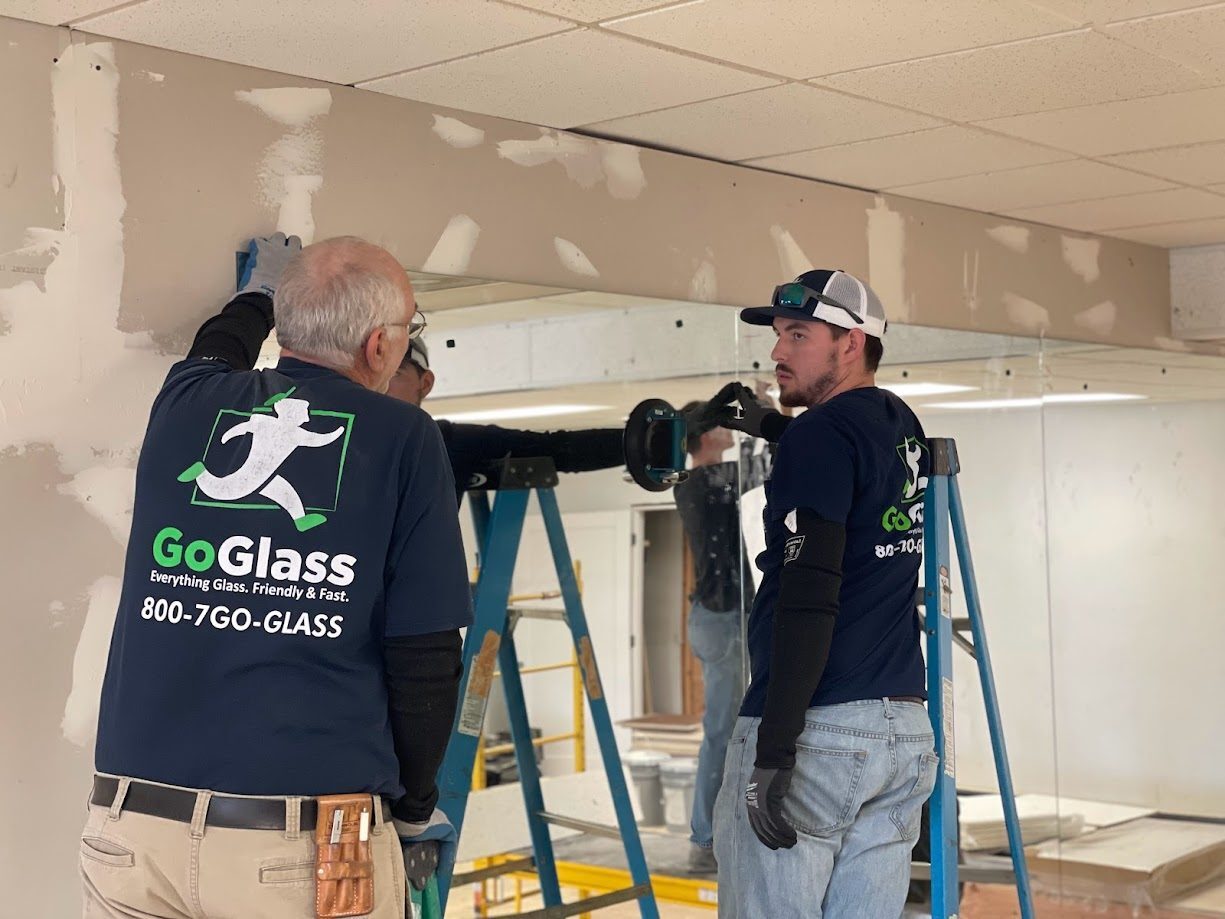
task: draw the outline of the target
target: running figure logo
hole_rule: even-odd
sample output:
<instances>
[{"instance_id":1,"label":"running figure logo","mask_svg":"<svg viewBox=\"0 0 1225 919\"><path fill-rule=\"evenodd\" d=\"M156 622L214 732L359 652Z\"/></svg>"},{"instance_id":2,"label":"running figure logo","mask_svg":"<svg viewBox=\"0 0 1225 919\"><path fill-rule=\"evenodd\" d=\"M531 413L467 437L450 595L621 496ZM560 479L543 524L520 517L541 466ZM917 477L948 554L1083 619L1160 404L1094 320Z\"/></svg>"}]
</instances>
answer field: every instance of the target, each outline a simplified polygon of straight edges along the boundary
<instances>
[{"instance_id":1,"label":"running figure logo","mask_svg":"<svg viewBox=\"0 0 1225 919\"><path fill-rule=\"evenodd\" d=\"M916 438L908 437L897 448L898 453L902 460L907 472L907 480L903 493L903 502L908 503L914 502L925 491L928 481L927 476L920 476L920 460L926 448Z\"/></svg>"},{"instance_id":2,"label":"running figure logo","mask_svg":"<svg viewBox=\"0 0 1225 919\"><path fill-rule=\"evenodd\" d=\"M298 448L319 448L329 445L348 432L348 426L344 423L323 434L303 429L314 414L328 414L347 419L352 417L338 413L311 413L308 400L290 398L287 393L273 397L262 407L247 415L245 420L228 428L219 440L222 445L240 436L250 435L250 451L241 466L229 474L218 476L209 472L203 460L196 462L178 476L180 483L193 482L202 493L215 501L230 503L257 493L285 510L293 520L298 531L305 532L327 521L323 513L308 513L297 489L278 471ZM267 412L270 404L274 415Z\"/></svg>"}]
</instances>

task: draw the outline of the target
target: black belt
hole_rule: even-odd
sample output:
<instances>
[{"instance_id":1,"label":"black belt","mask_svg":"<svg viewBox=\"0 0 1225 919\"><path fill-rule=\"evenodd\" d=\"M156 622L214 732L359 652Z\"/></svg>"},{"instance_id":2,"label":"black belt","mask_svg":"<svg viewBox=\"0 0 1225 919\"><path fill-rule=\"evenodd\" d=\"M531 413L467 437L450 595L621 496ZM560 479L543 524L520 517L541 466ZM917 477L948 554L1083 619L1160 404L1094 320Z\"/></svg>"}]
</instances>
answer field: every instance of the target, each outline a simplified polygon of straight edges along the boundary
<instances>
[{"instance_id":1,"label":"black belt","mask_svg":"<svg viewBox=\"0 0 1225 919\"><path fill-rule=\"evenodd\" d=\"M285 831L286 827L286 798L242 798L215 794L210 797L205 821L205 825L225 828ZM190 824L193 820L198 792L149 784L132 780L122 803L122 810L134 812ZM98 807L111 807L118 791L119 779L95 775L90 803ZM307 834L313 833L317 819L317 803L312 797L300 800L300 828ZM391 820L389 807L384 800L382 806L385 819Z\"/></svg>"}]
</instances>

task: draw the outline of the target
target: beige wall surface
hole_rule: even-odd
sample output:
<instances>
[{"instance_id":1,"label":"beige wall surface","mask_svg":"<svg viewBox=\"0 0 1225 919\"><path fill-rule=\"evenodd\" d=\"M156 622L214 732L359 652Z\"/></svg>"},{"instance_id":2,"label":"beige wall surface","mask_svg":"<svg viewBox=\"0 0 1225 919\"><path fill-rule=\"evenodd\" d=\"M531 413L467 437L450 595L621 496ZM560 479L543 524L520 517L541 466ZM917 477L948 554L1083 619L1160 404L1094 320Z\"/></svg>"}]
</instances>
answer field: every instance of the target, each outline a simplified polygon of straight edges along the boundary
<instances>
[{"instance_id":1,"label":"beige wall surface","mask_svg":"<svg viewBox=\"0 0 1225 919\"><path fill-rule=\"evenodd\" d=\"M0 18L0 496L8 524L0 530L6 633L0 645L0 790L9 825L24 828L0 841L0 884L15 915L68 916L76 912L75 851L92 754L94 720L130 518L134 466L150 401L167 367L232 288L235 247L247 236L280 228L309 238L354 232L384 244L412 269L733 305L759 302L775 284L815 264L846 268L869 277L896 319L928 325L1149 346L1169 345L1168 257L1160 250L615 144Z\"/></svg>"}]
</instances>

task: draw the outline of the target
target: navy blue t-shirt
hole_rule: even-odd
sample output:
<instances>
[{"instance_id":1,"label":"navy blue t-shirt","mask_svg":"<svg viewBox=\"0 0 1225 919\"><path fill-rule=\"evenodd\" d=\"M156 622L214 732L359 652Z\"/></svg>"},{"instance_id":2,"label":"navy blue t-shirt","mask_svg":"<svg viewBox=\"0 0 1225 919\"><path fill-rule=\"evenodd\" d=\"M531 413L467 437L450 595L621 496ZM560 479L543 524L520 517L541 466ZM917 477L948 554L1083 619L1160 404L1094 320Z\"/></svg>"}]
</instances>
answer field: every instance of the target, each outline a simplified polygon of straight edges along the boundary
<instances>
[{"instance_id":1,"label":"navy blue t-shirt","mask_svg":"<svg viewBox=\"0 0 1225 919\"><path fill-rule=\"evenodd\" d=\"M923 544L923 502L930 466L924 433L915 415L899 397L873 386L849 391L810 409L789 424L778 446L771 478L766 484L765 532L766 548L756 560L764 576L747 626L752 678L740 713L761 717L769 681L772 630L785 544L791 535L785 517L796 508L808 508L827 520L845 525L847 533L840 599L829 659L809 707L891 696L926 696L916 596Z\"/></svg>"},{"instance_id":2,"label":"navy blue t-shirt","mask_svg":"<svg viewBox=\"0 0 1225 919\"><path fill-rule=\"evenodd\" d=\"M153 406L137 470L133 523L101 703L95 765L102 772L236 794L301 795L372 792L394 799L403 794L391 733L382 640L461 628L471 624L470 593L449 465L436 423L420 409L366 389L330 369L288 358L274 370L236 371L220 360L190 359L173 366Z\"/></svg>"}]
</instances>

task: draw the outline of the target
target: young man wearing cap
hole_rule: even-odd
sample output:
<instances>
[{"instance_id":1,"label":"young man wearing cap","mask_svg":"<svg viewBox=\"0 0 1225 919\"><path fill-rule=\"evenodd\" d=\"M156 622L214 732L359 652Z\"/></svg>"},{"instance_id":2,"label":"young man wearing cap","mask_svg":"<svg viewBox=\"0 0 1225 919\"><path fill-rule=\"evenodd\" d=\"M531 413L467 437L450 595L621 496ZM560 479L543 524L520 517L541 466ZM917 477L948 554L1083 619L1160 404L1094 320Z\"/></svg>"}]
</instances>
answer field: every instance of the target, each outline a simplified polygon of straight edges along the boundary
<instances>
[{"instance_id":1,"label":"young man wearing cap","mask_svg":"<svg viewBox=\"0 0 1225 919\"><path fill-rule=\"evenodd\" d=\"M478 489L485 484L491 465L508 457L551 457L558 472L584 472L624 465L623 430L619 428L545 432L510 429L494 425L456 423L440 418L437 422L450 461L458 502L466 490ZM428 345L420 337L414 339L388 389L388 395L420 407L435 385L435 373L430 369Z\"/></svg>"},{"instance_id":2,"label":"young man wearing cap","mask_svg":"<svg viewBox=\"0 0 1225 919\"><path fill-rule=\"evenodd\" d=\"M938 763L925 702L925 673L915 599L922 549L922 507L929 466L924 434L913 412L896 396L874 385L887 323L880 301L864 283L843 271L815 270L777 288L770 306L741 311L742 321L774 327L778 340L773 352L782 405L806 409L789 423L758 405L744 389L720 392L713 415L731 426L778 441L764 516L766 549L756 560L764 575L749 619L748 638L752 676L729 747L715 818L715 851L719 866L719 916L746 919L796 916L877 919L901 915L923 805L934 785ZM725 403L739 400L745 416L731 420Z\"/></svg>"}]
</instances>

